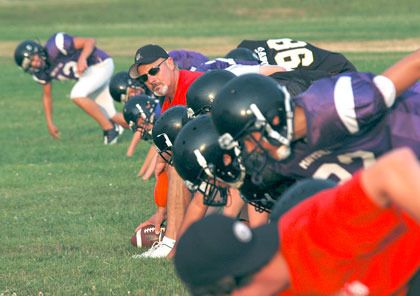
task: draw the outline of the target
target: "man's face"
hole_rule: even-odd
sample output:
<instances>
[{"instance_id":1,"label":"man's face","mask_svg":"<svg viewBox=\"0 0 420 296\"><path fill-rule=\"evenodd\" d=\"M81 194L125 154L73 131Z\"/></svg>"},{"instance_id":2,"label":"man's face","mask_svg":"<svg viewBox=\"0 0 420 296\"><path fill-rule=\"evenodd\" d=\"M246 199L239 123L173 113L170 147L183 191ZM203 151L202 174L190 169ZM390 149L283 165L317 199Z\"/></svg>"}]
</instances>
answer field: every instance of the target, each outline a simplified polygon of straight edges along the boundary
<instances>
[{"instance_id":1,"label":"man's face","mask_svg":"<svg viewBox=\"0 0 420 296\"><path fill-rule=\"evenodd\" d=\"M41 69L45 66L45 62L38 54L34 54L31 60L31 68L35 70L37 70Z\"/></svg>"},{"instance_id":2,"label":"man's face","mask_svg":"<svg viewBox=\"0 0 420 296\"><path fill-rule=\"evenodd\" d=\"M137 129L143 133L148 132L153 128L153 124L145 121L145 119L141 117L140 116L137 122Z\"/></svg>"},{"instance_id":3,"label":"man's face","mask_svg":"<svg viewBox=\"0 0 420 296\"><path fill-rule=\"evenodd\" d=\"M280 160L280 157L278 155L278 149L281 147L275 146L273 145L268 142L265 137L263 137L261 132L254 132L244 137L242 142L243 142L244 149L248 154L255 153L260 154L264 153L264 151L268 153L269 156L275 160Z\"/></svg>"},{"instance_id":4,"label":"man's face","mask_svg":"<svg viewBox=\"0 0 420 296\"><path fill-rule=\"evenodd\" d=\"M173 73L173 63L170 63L170 57L166 61L164 58L160 58L151 64L141 65L138 68L138 73L141 75L147 74L147 79L144 84L157 96L166 96L170 87L171 87L173 78L172 71ZM149 72L152 68L158 68L160 69L156 75L150 75Z\"/></svg>"},{"instance_id":5,"label":"man's face","mask_svg":"<svg viewBox=\"0 0 420 296\"><path fill-rule=\"evenodd\" d=\"M140 95L145 93L145 90L143 88L139 87L128 87L127 90L127 95L129 98L133 96Z\"/></svg>"}]
</instances>

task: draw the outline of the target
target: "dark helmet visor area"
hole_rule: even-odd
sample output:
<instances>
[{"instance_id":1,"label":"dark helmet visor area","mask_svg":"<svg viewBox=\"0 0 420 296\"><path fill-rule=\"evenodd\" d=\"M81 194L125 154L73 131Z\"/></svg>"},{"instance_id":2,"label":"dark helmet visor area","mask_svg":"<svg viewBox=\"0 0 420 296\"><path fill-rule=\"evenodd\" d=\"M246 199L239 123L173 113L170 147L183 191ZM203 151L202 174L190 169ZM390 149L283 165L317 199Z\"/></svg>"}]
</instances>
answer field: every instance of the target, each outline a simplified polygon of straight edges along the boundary
<instances>
[{"instance_id":1,"label":"dark helmet visor area","mask_svg":"<svg viewBox=\"0 0 420 296\"><path fill-rule=\"evenodd\" d=\"M196 190L203 195L203 201L205 205L210 206L218 207L225 206L227 203L228 192L228 188L217 185L216 178L212 178L206 176L206 178L200 178L200 183ZM199 175L206 175L204 171Z\"/></svg>"}]
</instances>

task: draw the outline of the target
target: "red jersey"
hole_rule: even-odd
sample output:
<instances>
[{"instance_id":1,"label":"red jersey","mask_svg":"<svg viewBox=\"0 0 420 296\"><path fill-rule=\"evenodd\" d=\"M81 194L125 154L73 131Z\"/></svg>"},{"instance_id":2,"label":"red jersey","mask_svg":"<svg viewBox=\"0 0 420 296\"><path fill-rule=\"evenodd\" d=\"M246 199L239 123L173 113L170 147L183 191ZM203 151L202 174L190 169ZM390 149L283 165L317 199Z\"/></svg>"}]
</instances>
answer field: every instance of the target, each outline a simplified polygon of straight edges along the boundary
<instances>
[{"instance_id":1,"label":"red jersey","mask_svg":"<svg viewBox=\"0 0 420 296\"><path fill-rule=\"evenodd\" d=\"M161 113L165 112L168 108L178 105L186 105L186 94L190 85L200 76L205 73L201 72L194 72L186 70L180 70L179 72L179 76L177 84L175 96L174 97L171 102L168 98L165 98L164 102L162 106Z\"/></svg>"},{"instance_id":2,"label":"red jersey","mask_svg":"<svg viewBox=\"0 0 420 296\"><path fill-rule=\"evenodd\" d=\"M372 202L367 196L360 183L360 172L342 186L324 191L304 201L298 206L286 213L278 222L279 234L281 241L280 249L288 264L290 276L290 288L279 295L352 295L358 296L373 295L404 295L406 290L406 284L420 267L420 226L410 217L395 207L381 208Z\"/></svg>"}]
</instances>

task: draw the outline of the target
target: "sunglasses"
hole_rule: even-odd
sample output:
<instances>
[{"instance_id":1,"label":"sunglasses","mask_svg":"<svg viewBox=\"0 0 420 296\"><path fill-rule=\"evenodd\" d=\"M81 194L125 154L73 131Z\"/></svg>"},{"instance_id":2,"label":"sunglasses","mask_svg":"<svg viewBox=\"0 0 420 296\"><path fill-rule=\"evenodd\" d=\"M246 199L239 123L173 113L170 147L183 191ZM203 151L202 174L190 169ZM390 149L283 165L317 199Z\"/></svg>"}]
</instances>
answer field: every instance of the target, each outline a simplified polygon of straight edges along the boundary
<instances>
[{"instance_id":1,"label":"sunglasses","mask_svg":"<svg viewBox=\"0 0 420 296\"><path fill-rule=\"evenodd\" d=\"M164 60L157 65L149 69L148 73L141 75L137 78L142 82L145 83L148 79L148 75L154 76L158 74L160 70L160 67L164 61L165 62L167 59L166 57Z\"/></svg>"}]
</instances>

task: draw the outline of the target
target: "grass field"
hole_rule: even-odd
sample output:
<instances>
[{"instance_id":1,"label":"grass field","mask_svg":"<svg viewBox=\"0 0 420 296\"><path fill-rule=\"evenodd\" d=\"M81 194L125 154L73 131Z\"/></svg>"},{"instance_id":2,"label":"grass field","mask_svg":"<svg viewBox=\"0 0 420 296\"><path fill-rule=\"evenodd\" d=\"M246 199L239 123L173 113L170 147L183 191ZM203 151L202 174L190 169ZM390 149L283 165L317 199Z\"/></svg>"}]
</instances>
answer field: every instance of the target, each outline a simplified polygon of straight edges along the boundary
<instances>
[{"instance_id":1,"label":"grass field","mask_svg":"<svg viewBox=\"0 0 420 296\"><path fill-rule=\"evenodd\" d=\"M130 246L129 239L135 226L154 211L152 199L153 181L142 181L135 177L148 146L144 142L131 160L124 156L130 139L129 131L125 133L120 144L108 148L101 144L102 135L95 123L67 99L72 83L54 83L54 112L56 125L61 129L61 141L52 141L47 132L42 110L40 87L14 65L12 57L14 48L20 40L38 37L43 43L54 31L64 31L76 35L97 37L99 47L106 49L115 58L116 70L127 70L138 46L151 42L159 43L168 49L185 48L199 50L212 57L223 55L243 39L257 39L287 37L305 40L330 49L343 51L362 71L379 72L420 44L420 2L415 0L393 2L382 0L360 1L309 0L305 1L247 1L220 0L199 2L191 0L174 1L102 0L0 0L0 87L1 91L0 110L0 295L185 295L186 291L175 277L171 262L164 260L132 260L131 255L139 251Z\"/></svg>"}]
</instances>

